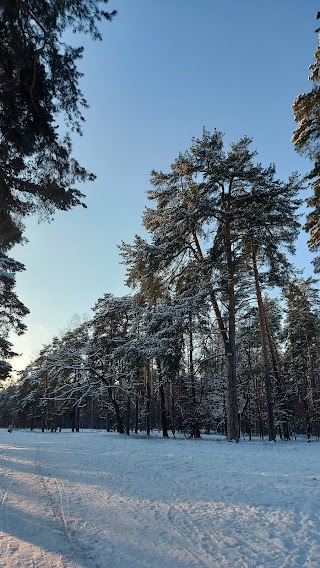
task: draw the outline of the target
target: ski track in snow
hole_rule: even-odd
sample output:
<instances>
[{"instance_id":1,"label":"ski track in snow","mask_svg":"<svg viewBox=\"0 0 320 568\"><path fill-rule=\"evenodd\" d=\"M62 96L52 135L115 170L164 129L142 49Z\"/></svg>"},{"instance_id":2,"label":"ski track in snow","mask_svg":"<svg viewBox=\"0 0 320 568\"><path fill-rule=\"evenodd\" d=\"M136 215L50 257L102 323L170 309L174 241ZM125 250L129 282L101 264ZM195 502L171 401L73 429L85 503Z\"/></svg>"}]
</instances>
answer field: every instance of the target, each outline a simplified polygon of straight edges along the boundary
<instances>
[{"instance_id":1,"label":"ski track in snow","mask_svg":"<svg viewBox=\"0 0 320 568\"><path fill-rule=\"evenodd\" d=\"M14 431L11 435L0 429L0 568L314 568L320 567L320 456L320 444L302 442L274 443L259 441L230 444L220 440L212 441L208 437L198 440L128 437L102 432L63 433Z\"/></svg>"}]
</instances>

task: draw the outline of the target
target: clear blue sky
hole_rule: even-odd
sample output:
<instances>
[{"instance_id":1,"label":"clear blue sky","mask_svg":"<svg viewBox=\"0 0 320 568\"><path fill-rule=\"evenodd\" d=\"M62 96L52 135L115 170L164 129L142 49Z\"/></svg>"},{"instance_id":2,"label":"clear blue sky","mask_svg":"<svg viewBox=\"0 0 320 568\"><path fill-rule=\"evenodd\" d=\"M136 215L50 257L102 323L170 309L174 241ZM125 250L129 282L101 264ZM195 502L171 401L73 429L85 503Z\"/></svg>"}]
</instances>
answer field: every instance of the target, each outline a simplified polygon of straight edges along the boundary
<instances>
[{"instance_id":1,"label":"clear blue sky","mask_svg":"<svg viewBox=\"0 0 320 568\"><path fill-rule=\"evenodd\" d=\"M91 310L97 299L107 292L120 296L129 292L124 283L125 270L121 264L117 245L123 240L130 243L136 233L142 234L141 217L145 204L151 168L167 170L178 153L189 147L193 136L201 136L203 126L212 131L216 128L225 132L226 144L245 135L251 136L260 161L266 166L272 161L276 164L278 177L286 179L294 169L304 174L311 165L295 153L290 139L294 127L291 106L297 94L310 90L308 71L317 43L315 16L320 7L317 0L163 0L109 0L109 10L118 9L118 14L112 23L102 24L103 42L92 42L87 38L78 36L78 44L86 47L80 67L84 74L81 85L91 108L87 111L83 137L74 140L74 154L82 164L97 174L97 181L81 188L87 195L87 209L79 208L71 212L57 214L52 224L38 223L36 219L28 220L26 235L30 243L12 250L12 256L26 265L26 272L17 275L17 294L32 313L25 319L29 331L21 338L12 337L15 349L24 355L12 362L15 368L23 368L42 346L67 325L74 314L92 314ZM309 276L312 271L305 235L299 239L296 263Z\"/></svg>"}]
</instances>

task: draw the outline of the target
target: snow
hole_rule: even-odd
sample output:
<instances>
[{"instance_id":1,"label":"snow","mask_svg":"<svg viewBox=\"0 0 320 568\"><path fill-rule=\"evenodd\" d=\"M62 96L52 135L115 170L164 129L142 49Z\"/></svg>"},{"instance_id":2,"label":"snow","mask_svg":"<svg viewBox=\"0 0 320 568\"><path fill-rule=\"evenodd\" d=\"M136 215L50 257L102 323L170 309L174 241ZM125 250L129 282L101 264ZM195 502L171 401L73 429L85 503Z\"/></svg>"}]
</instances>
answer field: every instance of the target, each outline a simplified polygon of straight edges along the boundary
<instances>
[{"instance_id":1,"label":"snow","mask_svg":"<svg viewBox=\"0 0 320 568\"><path fill-rule=\"evenodd\" d=\"M164 439L159 436L123 436L103 431L63 432L59 433L0 430L0 568L7 568L233 568L315 568L320 566L320 520L319 516L320 446L316 441L271 442L256 440L231 444L217 437L203 436L201 440Z\"/></svg>"}]
</instances>

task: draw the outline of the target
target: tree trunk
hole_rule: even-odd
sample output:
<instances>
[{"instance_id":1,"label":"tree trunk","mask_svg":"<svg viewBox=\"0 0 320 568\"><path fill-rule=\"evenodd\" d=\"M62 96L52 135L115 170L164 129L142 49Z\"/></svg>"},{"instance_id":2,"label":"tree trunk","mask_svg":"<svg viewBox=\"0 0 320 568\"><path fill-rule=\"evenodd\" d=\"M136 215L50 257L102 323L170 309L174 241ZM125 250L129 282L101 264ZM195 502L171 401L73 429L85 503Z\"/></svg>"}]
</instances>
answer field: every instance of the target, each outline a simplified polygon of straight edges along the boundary
<instances>
[{"instance_id":1,"label":"tree trunk","mask_svg":"<svg viewBox=\"0 0 320 568\"><path fill-rule=\"evenodd\" d=\"M194 368L193 357L193 338L192 315L189 311L189 371L191 386L192 411L192 418L191 437L196 438L200 438L200 432L197 415L197 404L195 386Z\"/></svg>"},{"instance_id":2,"label":"tree trunk","mask_svg":"<svg viewBox=\"0 0 320 568\"><path fill-rule=\"evenodd\" d=\"M314 411L315 403L314 405L315 382L313 368L313 363L311 349L310 339L307 327L305 331L307 350L306 348L307 362L307 396L308 404L310 411L310 415L312 416L314 415Z\"/></svg>"},{"instance_id":3,"label":"tree trunk","mask_svg":"<svg viewBox=\"0 0 320 568\"><path fill-rule=\"evenodd\" d=\"M76 416L75 414L76 420L75 424L76 432L79 432L80 430L80 410L79 405L76 410Z\"/></svg>"},{"instance_id":4,"label":"tree trunk","mask_svg":"<svg viewBox=\"0 0 320 568\"><path fill-rule=\"evenodd\" d=\"M109 399L113 407L115 413L117 425L117 429L118 433L123 434L124 432L123 422L122 419L119 406L117 401L113 395L111 386L108 388L109 394Z\"/></svg>"},{"instance_id":5,"label":"tree trunk","mask_svg":"<svg viewBox=\"0 0 320 568\"><path fill-rule=\"evenodd\" d=\"M236 366L236 342L235 309L234 274L234 268L230 229L230 223L226 220L225 235L227 260L228 282L228 324L229 336L227 344L228 349L227 354L228 373L227 380L227 395L226 399L227 405L227 437L228 441L239 440L239 423L238 412L237 389Z\"/></svg>"},{"instance_id":6,"label":"tree trunk","mask_svg":"<svg viewBox=\"0 0 320 568\"><path fill-rule=\"evenodd\" d=\"M128 396L127 401L126 418L126 434L129 435L130 433L130 425L131 407L131 400L130 396Z\"/></svg>"},{"instance_id":7,"label":"tree trunk","mask_svg":"<svg viewBox=\"0 0 320 568\"><path fill-rule=\"evenodd\" d=\"M115 412L117 424L117 427L118 433L123 434L124 432L124 430L122 418L120 413L120 409L118 404L115 398L113 396L112 401L112 402Z\"/></svg>"},{"instance_id":8,"label":"tree trunk","mask_svg":"<svg viewBox=\"0 0 320 568\"><path fill-rule=\"evenodd\" d=\"M161 419L163 437L168 437L168 436L167 415L165 401L165 395L164 388L163 384L160 384L159 388L160 398Z\"/></svg>"},{"instance_id":9,"label":"tree trunk","mask_svg":"<svg viewBox=\"0 0 320 568\"><path fill-rule=\"evenodd\" d=\"M71 428L72 432L75 432L75 408L73 408L71 414Z\"/></svg>"},{"instance_id":10,"label":"tree trunk","mask_svg":"<svg viewBox=\"0 0 320 568\"><path fill-rule=\"evenodd\" d=\"M175 425L176 421L175 412L175 399L173 386L171 381L170 388L171 408L171 430L174 438L175 436L175 430L176 426Z\"/></svg>"},{"instance_id":11,"label":"tree trunk","mask_svg":"<svg viewBox=\"0 0 320 568\"><path fill-rule=\"evenodd\" d=\"M236 367L235 329L234 298L234 293L230 289L229 305L229 333L232 333L231 343L214 294L211 290L210 298L213 309L224 348L227 370L226 406L226 436L228 441L239 440L239 434L238 411L237 390Z\"/></svg>"},{"instance_id":12,"label":"tree trunk","mask_svg":"<svg viewBox=\"0 0 320 568\"><path fill-rule=\"evenodd\" d=\"M289 440L290 438L289 426L287 410L284 400L284 391L282 383L281 375L279 369L279 360L278 356L270 330L267 315L264 309L264 319L269 349L271 356L273 371L277 387L278 394L280 401L279 403L280 407L280 412L281 414L280 419L283 425L283 435L285 440ZM279 427L280 430L280 424ZM280 434L281 437L281 431Z\"/></svg>"},{"instance_id":13,"label":"tree trunk","mask_svg":"<svg viewBox=\"0 0 320 568\"><path fill-rule=\"evenodd\" d=\"M42 417L41 425L41 429L43 433L45 430L45 428L46 418L44 414Z\"/></svg>"},{"instance_id":14,"label":"tree trunk","mask_svg":"<svg viewBox=\"0 0 320 568\"><path fill-rule=\"evenodd\" d=\"M160 407L161 423L162 427L163 437L168 437L167 414L166 410L165 397L165 391L163 383L163 376L161 362L159 358L156 359L156 360L158 372L159 390L160 400Z\"/></svg>"},{"instance_id":15,"label":"tree trunk","mask_svg":"<svg viewBox=\"0 0 320 568\"><path fill-rule=\"evenodd\" d=\"M135 398L135 431L136 435L138 433L139 421L139 402L138 395L136 395Z\"/></svg>"},{"instance_id":16,"label":"tree trunk","mask_svg":"<svg viewBox=\"0 0 320 568\"><path fill-rule=\"evenodd\" d=\"M106 428L107 432L110 432L111 430L111 423L110 416L110 412L107 408L106 415Z\"/></svg>"},{"instance_id":17,"label":"tree trunk","mask_svg":"<svg viewBox=\"0 0 320 568\"><path fill-rule=\"evenodd\" d=\"M57 427L56 414L54 414L52 418L51 425L51 432L55 432L57 431Z\"/></svg>"},{"instance_id":18,"label":"tree trunk","mask_svg":"<svg viewBox=\"0 0 320 568\"><path fill-rule=\"evenodd\" d=\"M266 400L268 421L269 441L276 441L276 435L274 421L271 380L269 360L267 344L265 321L265 317L260 286L256 259L254 251L252 251L252 262L256 292L258 307L262 352L264 371L265 388L266 394Z\"/></svg>"},{"instance_id":19,"label":"tree trunk","mask_svg":"<svg viewBox=\"0 0 320 568\"><path fill-rule=\"evenodd\" d=\"M151 426L150 409L151 388L150 381L150 371L149 362L147 362L144 369L145 373L144 372L145 378L145 405L146 431L147 435L150 435Z\"/></svg>"},{"instance_id":20,"label":"tree trunk","mask_svg":"<svg viewBox=\"0 0 320 568\"><path fill-rule=\"evenodd\" d=\"M215 293L212 289L209 292L211 302L223 344L225 353L227 369L226 410L226 433L228 441L239 440L239 434L238 404L237 395L236 360L235 331L235 306L234 283L234 270L231 243L230 221L225 221L225 244L227 252L228 292L228 308L229 312L228 317L228 324L229 336L218 305ZM198 239L194 232L193 236L199 260L203 261L204 259ZM227 212L229 209L229 203L225 202L225 208ZM208 282L210 282L210 276L208 276Z\"/></svg>"}]
</instances>

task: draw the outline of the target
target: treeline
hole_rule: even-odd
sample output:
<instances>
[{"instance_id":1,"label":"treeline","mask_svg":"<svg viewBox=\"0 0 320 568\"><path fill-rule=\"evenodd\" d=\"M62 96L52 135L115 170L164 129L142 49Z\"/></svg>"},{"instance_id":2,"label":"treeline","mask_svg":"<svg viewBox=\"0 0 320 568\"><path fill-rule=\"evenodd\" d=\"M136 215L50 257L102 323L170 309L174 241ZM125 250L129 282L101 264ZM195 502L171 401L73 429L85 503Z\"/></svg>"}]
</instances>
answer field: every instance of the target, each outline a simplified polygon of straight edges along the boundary
<instances>
[{"instance_id":1,"label":"treeline","mask_svg":"<svg viewBox=\"0 0 320 568\"><path fill-rule=\"evenodd\" d=\"M39 355L21 374L19 381L0 392L1 426L6 426L13 420L17 427L51 429L72 428L75 432L80 428L104 428L124 433L161 430L166 437L169 433L182 432L189 436L199 437L202 432L226 433L226 365L222 344L211 315L210 305L201 293L191 297L183 296L170 301L166 298L153 307L139 294L120 298L106 295L97 302L93 319L81 324L46 346ZM291 281L284 299L275 299L265 296L263 302L268 328L268 349L272 381L272 402L276 432L282 439L288 439L298 433L319 436L319 317L318 313L319 295L311 279ZM268 418L264 377L264 365L258 311L255 306L243 305L237 316L237 377L239 416L239 435L268 437Z\"/></svg>"},{"instance_id":2,"label":"treeline","mask_svg":"<svg viewBox=\"0 0 320 568\"><path fill-rule=\"evenodd\" d=\"M239 439L242 434L288 439L296 434L319 435L319 313L319 294L313 279L301 279L288 259L294 253L296 239L301 229L298 212L301 202L298 196L304 185L295 173L285 182L277 179L274 165L265 168L255 161L256 155L250 148L251 140L246 137L224 149L222 133L204 131L202 138L193 140L189 151L180 154L167 173L152 171L148 197L154 205L144 211L142 222L148 233L148 240L136 235L133 244L120 245L122 258L127 267L127 285L133 289L132 295L119 298L107 294L96 302L93 318L52 341L21 374L19 382L0 392L0 409L2 426L14 419L16 426L58 429L66 425L76 430L80 427L104 427L124 433L161 429L163 433L182 431L193 437L199 437L202 431L224 432L230 441Z\"/></svg>"},{"instance_id":3,"label":"treeline","mask_svg":"<svg viewBox=\"0 0 320 568\"><path fill-rule=\"evenodd\" d=\"M132 288L132 295L119 299L107 294L96 303L93 318L51 342L21 374L16 384L4 384L13 369L9 362L15 355L9 337L12 331L20 335L27 329L23 321L28 311L15 292L15 275L25 267L8 255L14 246L25 241L24 220L34 213L50 220L55 210L66 211L84 202L78 185L96 177L73 158L70 132L80 132L86 103L79 86L78 62L84 50L61 41L67 31L86 33L93 39L100 39L99 22L113 19L116 13L104 10L109 0L78 0L52 4L43 12L35 0L12 4L11 0L3 0L0 15L4 40L1 45L3 82L0 91L1 122L0 291L0 379L5 386L0 392L0 418L2 427L15 420L15 425L57 429L64 426L77 430L81 426L115 428L123 432L161 428L165 436L179 430L197 438L203 430L224 432L231 442L243 433L288 439L296 433L319 436L319 319L318 312L319 298L315 279L302 279L288 260L294 254L296 239L301 229L299 213L303 183L295 173L286 182L277 179L274 165L264 168L256 161L247 136L225 150L222 133L203 131L202 139L194 139L189 150L179 155L167 173L152 171L148 197L153 205L144 211L142 222L149 238L135 237L133 244L121 243L121 256L127 268L127 285ZM308 249L317 254L320 249L319 79L320 75L320 49L318 45L311 71L312 91L298 96L292 105L297 126L292 139L296 150L312 161L313 167L307 176L312 189L305 226L309 234ZM56 126L61 117L69 132L61 135ZM314 268L320 271L320 258L314 258Z\"/></svg>"}]
</instances>

